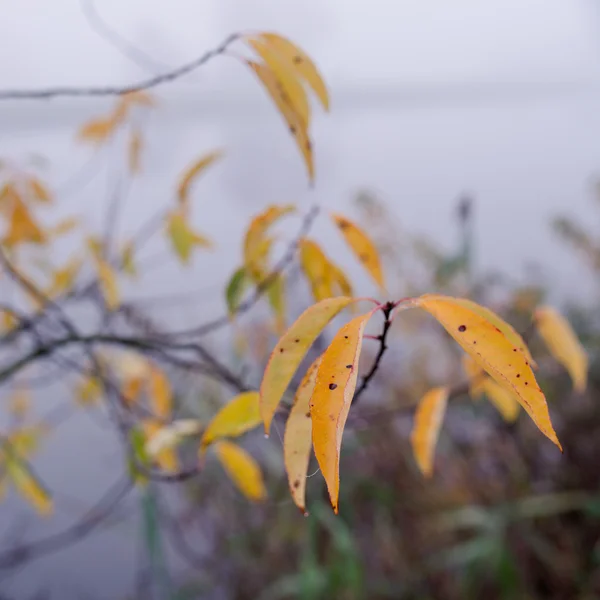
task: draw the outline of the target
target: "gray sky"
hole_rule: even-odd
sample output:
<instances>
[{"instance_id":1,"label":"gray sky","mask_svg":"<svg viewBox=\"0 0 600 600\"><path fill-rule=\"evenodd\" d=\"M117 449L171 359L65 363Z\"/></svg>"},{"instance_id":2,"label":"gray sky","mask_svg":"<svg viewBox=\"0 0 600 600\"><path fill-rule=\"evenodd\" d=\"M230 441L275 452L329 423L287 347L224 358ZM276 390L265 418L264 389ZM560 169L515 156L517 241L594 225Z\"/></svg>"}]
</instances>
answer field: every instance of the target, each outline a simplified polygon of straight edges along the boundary
<instances>
[{"instance_id":1,"label":"gray sky","mask_svg":"<svg viewBox=\"0 0 600 600\"><path fill-rule=\"evenodd\" d=\"M194 57L233 31L242 29L274 29L296 40L318 59L329 81L344 83L364 82L517 81L529 80L580 81L600 75L600 43L598 37L600 14L593 0L362 0L182 0L96 0L104 18L124 36L159 60L175 64ZM142 72L90 31L77 0L4 0L0 5L0 33L5 50L0 57L1 86L39 86L54 83L103 83L124 81ZM217 76L221 86L229 76L229 70L208 70L202 75L208 86Z\"/></svg>"}]
</instances>

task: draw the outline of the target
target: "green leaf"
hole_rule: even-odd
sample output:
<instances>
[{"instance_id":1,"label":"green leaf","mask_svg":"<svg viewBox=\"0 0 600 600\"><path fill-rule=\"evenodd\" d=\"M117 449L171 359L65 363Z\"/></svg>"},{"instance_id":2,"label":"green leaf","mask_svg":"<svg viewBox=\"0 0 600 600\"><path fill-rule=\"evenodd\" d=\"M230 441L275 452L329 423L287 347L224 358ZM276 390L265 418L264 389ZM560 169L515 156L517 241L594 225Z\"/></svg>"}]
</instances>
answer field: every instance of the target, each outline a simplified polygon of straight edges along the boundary
<instances>
[{"instance_id":1,"label":"green leaf","mask_svg":"<svg viewBox=\"0 0 600 600\"><path fill-rule=\"evenodd\" d=\"M237 310L244 293L250 282L246 269L243 267L239 267L233 274L230 279L225 292L228 311L230 316L233 316Z\"/></svg>"}]
</instances>

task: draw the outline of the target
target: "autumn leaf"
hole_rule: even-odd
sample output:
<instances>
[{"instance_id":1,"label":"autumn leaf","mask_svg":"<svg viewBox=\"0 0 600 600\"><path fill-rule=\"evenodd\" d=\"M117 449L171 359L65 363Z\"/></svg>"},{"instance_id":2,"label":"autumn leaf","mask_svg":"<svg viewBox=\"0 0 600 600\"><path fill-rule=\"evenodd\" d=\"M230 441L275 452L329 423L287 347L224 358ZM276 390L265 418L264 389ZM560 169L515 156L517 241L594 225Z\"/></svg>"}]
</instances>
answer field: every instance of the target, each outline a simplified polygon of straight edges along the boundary
<instances>
[{"instance_id":1,"label":"autumn leaf","mask_svg":"<svg viewBox=\"0 0 600 600\"><path fill-rule=\"evenodd\" d=\"M183 264L188 264L191 256L192 249L197 246L209 248L212 244L209 240L194 232L189 226L186 217L180 211L174 211L169 214L167 218L167 233L175 252Z\"/></svg>"},{"instance_id":2,"label":"autumn leaf","mask_svg":"<svg viewBox=\"0 0 600 600\"><path fill-rule=\"evenodd\" d=\"M351 283L344 272L336 265L330 261L329 266L328 273L333 294L336 295L338 292L340 295L351 296L353 295L353 289Z\"/></svg>"},{"instance_id":3,"label":"autumn leaf","mask_svg":"<svg viewBox=\"0 0 600 600\"><path fill-rule=\"evenodd\" d=\"M339 483L339 465L343 432L356 386L360 353L365 325L377 308L367 313L356 317L340 328L329 346L323 354L317 371L314 389L310 401L310 411L313 431L312 435L315 454L328 488L331 503L336 515L338 511Z\"/></svg>"},{"instance_id":4,"label":"autumn leaf","mask_svg":"<svg viewBox=\"0 0 600 600\"><path fill-rule=\"evenodd\" d=\"M154 432L150 440L145 443L145 451L149 457L154 458L161 454L164 450L173 448L189 437L197 435L202 431L202 423L194 419L182 419L162 427Z\"/></svg>"},{"instance_id":5,"label":"autumn leaf","mask_svg":"<svg viewBox=\"0 0 600 600\"><path fill-rule=\"evenodd\" d=\"M280 85L280 93L282 97L293 109L297 113L307 128L310 122L310 109L305 91L297 76L293 63L283 60L274 47L266 40L249 37L245 40L264 62Z\"/></svg>"},{"instance_id":6,"label":"autumn leaf","mask_svg":"<svg viewBox=\"0 0 600 600\"><path fill-rule=\"evenodd\" d=\"M545 397L538 385L529 362L521 348L510 341L498 326L491 322L479 313L468 308L461 302L451 297L428 294L414 300L414 305L424 309L437 319L466 352L499 384L515 394L538 428L562 450L551 422Z\"/></svg>"},{"instance_id":7,"label":"autumn leaf","mask_svg":"<svg viewBox=\"0 0 600 600\"><path fill-rule=\"evenodd\" d=\"M510 392L505 388L489 377L485 377L482 387L486 395L492 404L497 408L504 420L510 423L516 420L520 411L520 405L518 399Z\"/></svg>"},{"instance_id":8,"label":"autumn leaf","mask_svg":"<svg viewBox=\"0 0 600 600\"><path fill-rule=\"evenodd\" d=\"M329 111L329 97L327 89L323 79L316 66L307 54L296 45L286 38L274 33L263 33L259 36L268 43L278 54L281 60L285 61L295 69L298 75L302 77L315 93L324 109Z\"/></svg>"},{"instance_id":9,"label":"autumn leaf","mask_svg":"<svg viewBox=\"0 0 600 600\"><path fill-rule=\"evenodd\" d=\"M280 335L285 331L286 323L286 308L285 285L285 277L282 273L278 273L269 284L266 290L266 294L270 305L274 313L275 319L275 330L278 335Z\"/></svg>"},{"instance_id":10,"label":"autumn leaf","mask_svg":"<svg viewBox=\"0 0 600 600\"><path fill-rule=\"evenodd\" d=\"M339 297L324 300L310 307L303 312L280 339L271 354L264 373L260 391L260 412L265 428L265 434L269 434L272 418L291 380L309 349L328 323L340 312L355 300L348 297Z\"/></svg>"},{"instance_id":11,"label":"autumn leaf","mask_svg":"<svg viewBox=\"0 0 600 600\"><path fill-rule=\"evenodd\" d=\"M169 419L172 408L172 395L170 383L164 372L156 366L150 367L149 395L151 408L154 416L160 419Z\"/></svg>"},{"instance_id":12,"label":"autumn leaf","mask_svg":"<svg viewBox=\"0 0 600 600\"><path fill-rule=\"evenodd\" d=\"M275 75L268 66L251 61L246 62L258 77L286 122L291 133L300 151L306 166L310 183L314 183L313 145L309 136L306 124L302 117L294 108L282 91L282 87Z\"/></svg>"},{"instance_id":13,"label":"autumn leaf","mask_svg":"<svg viewBox=\"0 0 600 600\"><path fill-rule=\"evenodd\" d=\"M249 500L257 502L264 500L267 494L260 468L254 460L247 452L237 445L228 441L220 441L215 448L217 457L232 481L236 486Z\"/></svg>"},{"instance_id":14,"label":"autumn leaf","mask_svg":"<svg viewBox=\"0 0 600 600\"><path fill-rule=\"evenodd\" d=\"M487 376L486 376L484 371L478 363L469 355L465 354L462 358L462 362L463 368L469 380L469 394L473 400L478 400L484 392L484 387L483 385Z\"/></svg>"},{"instance_id":15,"label":"autumn leaf","mask_svg":"<svg viewBox=\"0 0 600 600\"><path fill-rule=\"evenodd\" d=\"M248 288L249 281L246 269L244 267L240 267L232 275L227 285L225 295L229 315L233 316L236 312L246 289Z\"/></svg>"},{"instance_id":16,"label":"autumn leaf","mask_svg":"<svg viewBox=\"0 0 600 600\"><path fill-rule=\"evenodd\" d=\"M48 516L52 514L53 510L53 504L50 495L43 485L35 475L29 466L23 461L15 457L8 456L5 462L5 467L8 475L15 488L24 499L35 508L36 511L43 516Z\"/></svg>"},{"instance_id":17,"label":"autumn leaf","mask_svg":"<svg viewBox=\"0 0 600 600\"><path fill-rule=\"evenodd\" d=\"M73 258L63 267L54 271L50 284L45 293L47 297L52 298L65 293L72 289L75 281L82 265L82 260L79 258Z\"/></svg>"},{"instance_id":18,"label":"autumn leaf","mask_svg":"<svg viewBox=\"0 0 600 600\"><path fill-rule=\"evenodd\" d=\"M290 204L285 205L270 205L263 211L252 219L245 233L243 245L244 264L249 274L256 283L260 283L266 275L265 270L267 268L266 261L273 238L266 237L270 227L283 217L296 211L295 205Z\"/></svg>"},{"instance_id":19,"label":"autumn leaf","mask_svg":"<svg viewBox=\"0 0 600 600\"><path fill-rule=\"evenodd\" d=\"M41 245L46 243L47 237L43 231L34 220L28 209L22 201L18 200L13 203L9 226L4 242L9 247L25 242Z\"/></svg>"},{"instance_id":20,"label":"autumn leaf","mask_svg":"<svg viewBox=\"0 0 600 600\"><path fill-rule=\"evenodd\" d=\"M119 307L120 303L120 297L116 275L109 263L100 258L96 258L96 265L99 283L106 305L107 309L111 311Z\"/></svg>"},{"instance_id":21,"label":"autumn leaf","mask_svg":"<svg viewBox=\"0 0 600 600\"><path fill-rule=\"evenodd\" d=\"M198 176L208 167L223 156L223 152L219 150L220 151L214 151L202 157L190 165L183 174L179 181L177 194L180 204L185 207L188 204L191 187Z\"/></svg>"},{"instance_id":22,"label":"autumn leaf","mask_svg":"<svg viewBox=\"0 0 600 600\"><path fill-rule=\"evenodd\" d=\"M334 222L341 232L346 242L375 281L381 290L385 290L384 278L378 251L375 245L362 229L342 215L332 213L331 216Z\"/></svg>"},{"instance_id":23,"label":"autumn leaf","mask_svg":"<svg viewBox=\"0 0 600 600\"><path fill-rule=\"evenodd\" d=\"M208 424L201 441L201 451L205 450L207 446L216 440L225 437L237 437L260 424L261 420L259 409L259 393L255 391L241 393L228 402L215 416Z\"/></svg>"},{"instance_id":24,"label":"autumn leaf","mask_svg":"<svg viewBox=\"0 0 600 600\"><path fill-rule=\"evenodd\" d=\"M286 424L283 443L285 466L292 498L301 511L306 515L305 502L306 479L312 445L312 423L309 404L315 385L318 367L322 357L318 357L307 370L296 392L293 405L290 411Z\"/></svg>"},{"instance_id":25,"label":"autumn leaf","mask_svg":"<svg viewBox=\"0 0 600 600\"><path fill-rule=\"evenodd\" d=\"M326 256L318 244L312 240L304 239L299 242L299 252L300 265L311 287L312 294L316 302L333 296L331 285L330 263Z\"/></svg>"},{"instance_id":26,"label":"autumn leaf","mask_svg":"<svg viewBox=\"0 0 600 600\"><path fill-rule=\"evenodd\" d=\"M428 391L421 399L418 404L411 436L411 443L416 461L424 476L429 477L433 474L434 453L442 423L446 410L449 393L448 387L437 387Z\"/></svg>"},{"instance_id":27,"label":"autumn leaf","mask_svg":"<svg viewBox=\"0 0 600 600\"><path fill-rule=\"evenodd\" d=\"M47 229L47 233L52 237L59 237L67 234L74 230L79 224L78 220L73 217L69 217L60 221L55 225Z\"/></svg>"},{"instance_id":28,"label":"autumn leaf","mask_svg":"<svg viewBox=\"0 0 600 600\"><path fill-rule=\"evenodd\" d=\"M107 118L100 118L91 120L82 126L78 132L77 137L82 141L90 142L99 145L107 141L112 136L120 122L112 117Z\"/></svg>"},{"instance_id":29,"label":"autumn leaf","mask_svg":"<svg viewBox=\"0 0 600 600\"><path fill-rule=\"evenodd\" d=\"M464 307L477 313L496 327L500 329L507 339L523 353L533 370L537 370L537 364L533 358L528 347L519 333L508 323L492 311L486 307L478 304L466 298L455 298L454 300L459 304L463 305Z\"/></svg>"},{"instance_id":30,"label":"autumn leaf","mask_svg":"<svg viewBox=\"0 0 600 600\"><path fill-rule=\"evenodd\" d=\"M131 241L124 244L121 253L121 265L124 273L133 278L137 276L138 272L135 262L134 255L135 249L132 241Z\"/></svg>"},{"instance_id":31,"label":"autumn leaf","mask_svg":"<svg viewBox=\"0 0 600 600\"><path fill-rule=\"evenodd\" d=\"M550 306L543 306L536 309L534 313L534 321L538 331L551 354L559 363L565 367L571 378L576 391L580 393L585 391L587 383L588 359L586 352L569 323L560 313Z\"/></svg>"},{"instance_id":32,"label":"autumn leaf","mask_svg":"<svg viewBox=\"0 0 600 600\"><path fill-rule=\"evenodd\" d=\"M88 376L76 386L75 397L78 403L83 406L88 406L97 402L101 397L103 389L101 381L96 377L92 376Z\"/></svg>"}]
</instances>

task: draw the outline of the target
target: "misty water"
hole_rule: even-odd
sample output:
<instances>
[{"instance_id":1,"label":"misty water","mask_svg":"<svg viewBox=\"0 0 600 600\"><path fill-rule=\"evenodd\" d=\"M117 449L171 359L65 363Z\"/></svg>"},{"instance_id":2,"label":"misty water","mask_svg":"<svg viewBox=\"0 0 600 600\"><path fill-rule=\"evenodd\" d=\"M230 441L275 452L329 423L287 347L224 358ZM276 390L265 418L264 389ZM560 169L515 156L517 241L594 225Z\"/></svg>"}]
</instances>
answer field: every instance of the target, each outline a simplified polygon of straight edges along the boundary
<instances>
[{"instance_id":1,"label":"misty water","mask_svg":"<svg viewBox=\"0 0 600 600\"><path fill-rule=\"evenodd\" d=\"M57 196L58 208L48 211L49 222L61 214L79 213L90 230L102 231L106 206L117 185L124 205L117 233L134 233L151 214L173 202L177 178L189 161L215 148L225 148L225 158L200 180L194 191L193 223L197 229L215 240L216 250L197 254L191 266L185 270L166 259L166 248L160 236L144 248L141 260L148 270L140 282L125 289L125 298L161 300L152 311L166 325L179 328L198 323L223 311L223 285L241 259L240 239L249 218L267 204L295 202L304 211L313 204L353 214L351 200L360 189L371 189L393 212L404 229L425 235L447 249L457 244L453 213L458 196L469 192L475 199L477 269L499 268L526 282L526 263L539 263L557 298L590 298L596 291L585 268L551 233L548 221L558 213L569 213L596 230L600 215L591 184L600 167L600 91L593 86L533 85L517 86L356 87L334 93L334 109L330 116L318 114L313 127L316 149L317 187L308 190L303 166L281 120L260 90L247 96L177 94L161 96L161 106L146 118L142 176L131 182L122 179L124 151L120 142L96 152L74 140L74 132L82 122L109 109L110 103L83 101L6 105L0 114L0 155L18 161L36 153L48 160L41 170ZM109 425L82 410L61 424L57 434L49 436L33 465L56 496L57 513L51 520L41 521L12 494L0 507L0 540L9 544L16 530L20 539L34 540L64 528L83 514L118 477L123 468L121 450ZM44 589L54 597L120 598L131 592L134 584L139 523L133 516L140 502L134 494L124 505L123 520L108 528L102 527L82 543L27 564L21 572L0 575L0 590L8 597L24 597ZM323 219L312 232L367 291L368 284ZM60 381L46 388L36 409L43 415L65 400L66 388ZM74 244L62 243L56 257L68 256ZM282 230L293 233L297 220ZM187 302L171 300L189 293Z\"/></svg>"}]
</instances>

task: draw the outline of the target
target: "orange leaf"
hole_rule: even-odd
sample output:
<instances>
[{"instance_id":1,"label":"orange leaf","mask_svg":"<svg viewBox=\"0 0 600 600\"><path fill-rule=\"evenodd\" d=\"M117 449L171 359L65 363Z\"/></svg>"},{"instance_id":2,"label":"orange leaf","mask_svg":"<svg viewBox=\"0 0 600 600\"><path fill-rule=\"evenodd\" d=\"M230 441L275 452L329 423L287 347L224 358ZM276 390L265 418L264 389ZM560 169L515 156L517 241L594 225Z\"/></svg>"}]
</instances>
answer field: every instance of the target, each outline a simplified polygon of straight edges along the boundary
<instances>
[{"instance_id":1,"label":"orange leaf","mask_svg":"<svg viewBox=\"0 0 600 600\"><path fill-rule=\"evenodd\" d=\"M33 197L40 202L47 203L52 203L52 198L50 193L43 183L38 179L34 177L30 177L28 181L29 186L31 190Z\"/></svg>"},{"instance_id":2,"label":"orange leaf","mask_svg":"<svg viewBox=\"0 0 600 600\"><path fill-rule=\"evenodd\" d=\"M414 455L420 470L427 477L431 476L433 469L433 461L435 448L446 409L448 397L448 387L438 387L430 390L425 394L418 404L411 436L411 442Z\"/></svg>"},{"instance_id":3,"label":"orange leaf","mask_svg":"<svg viewBox=\"0 0 600 600\"><path fill-rule=\"evenodd\" d=\"M310 409L313 431L313 444L316 457L326 482L332 506L336 515L338 511L339 483L339 466L342 436L356 386L360 353L365 325L377 308L372 311L354 318L340 329L323 355L317 372L315 385L310 402Z\"/></svg>"},{"instance_id":4,"label":"orange leaf","mask_svg":"<svg viewBox=\"0 0 600 600\"><path fill-rule=\"evenodd\" d=\"M363 265L373 278L379 287L383 290L385 289L383 274L379 255L376 247L369 237L356 225L343 216L332 212L331 216L335 223L342 233L347 243Z\"/></svg>"},{"instance_id":5,"label":"orange leaf","mask_svg":"<svg viewBox=\"0 0 600 600\"><path fill-rule=\"evenodd\" d=\"M348 297L339 297L324 300L310 307L303 312L280 339L271 354L264 373L260 391L260 411L265 428L265 434L269 434L271 421L285 391L309 349L326 326L338 313L355 300Z\"/></svg>"},{"instance_id":6,"label":"orange leaf","mask_svg":"<svg viewBox=\"0 0 600 600\"><path fill-rule=\"evenodd\" d=\"M78 137L80 140L90 142L98 145L108 140L112 135L119 124L119 121L111 117L107 118L101 118L92 120L83 125L78 132Z\"/></svg>"},{"instance_id":7,"label":"orange leaf","mask_svg":"<svg viewBox=\"0 0 600 600\"><path fill-rule=\"evenodd\" d=\"M41 245L46 243L47 239L46 235L33 219L29 211L23 202L19 200L14 202L8 231L4 240L6 246L13 246L20 243L27 242Z\"/></svg>"},{"instance_id":8,"label":"orange leaf","mask_svg":"<svg viewBox=\"0 0 600 600\"><path fill-rule=\"evenodd\" d=\"M437 319L466 352L495 380L502 386L514 393L539 429L562 450L551 422L545 397L538 385L529 362L521 348L513 344L498 326L491 322L480 314L466 307L461 301L451 297L435 295L424 295L414 301L414 305L424 309Z\"/></svg>"},{"instance_id":9,"label":"orange leaf","mask_svg":"<svg viewBox=\"0 0 600 600\"><path fill-rule=\"evenodd\" d=\"M306 125L302 118L290 103L286 95L282 93L282 87L275 75L266 65L257 63L252 61L246 61L251 69L255 72L286 122L291 133L303 157L308 173L310 183L313 183L314 178L313 146L309 137Z\"/></svg>"},{"instance_id":10,"label":"orange leaf","mask_svg":"<svg viewBox=\"0 0 600 600\"><path fill-rule=\"evenodd\" d=\"M285 465L292 498L301 511L305 514L305 494L307 473L312 445L312 425L309 402L314 390L317 372L321 357L319 357L310 365L297 390L294 400L286 425L283 443Z\"/></svg>"},{"instance_id":11,"label":"orange leaf","mask_svg":"<svg viewBox=\"0 0 600 600\"><path fill-rule=\"evenodd\" d=\"M191 187L197 177L208 167L214 162L222 157L223 155L222 151L214 151L197 160L188 167L181 177L178 186L178 197L179 201L183 206L188 204Z\"/></svg>"},{"instance_id":12,"label":"orange leaf","mask_svg":"<svg viewBox=\"0 0 600 600\"><path fill-rule=\"evenodd\" d=\"M154 415L160 419L167 419L170 417L172 408L172 395L170 383L164 372L157 367L153 366L150 370L150 388L149 392L152 410Z\"/></svg>"},{"instance_id":13,"label":"orange leaf","mask_svg":"<svg viewBox=\"0 0 600 600\"><path fill-rule=\"evenodd\" d=\"M586 352L569 323L563 316L554 309L548 306L541 306L534 312L534 319L537 329L550 352L567 370L572 380L575 390L581 393L586 389L587 382L588 360Z\"/></svg>"}]
</instances>

